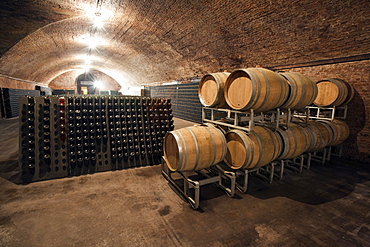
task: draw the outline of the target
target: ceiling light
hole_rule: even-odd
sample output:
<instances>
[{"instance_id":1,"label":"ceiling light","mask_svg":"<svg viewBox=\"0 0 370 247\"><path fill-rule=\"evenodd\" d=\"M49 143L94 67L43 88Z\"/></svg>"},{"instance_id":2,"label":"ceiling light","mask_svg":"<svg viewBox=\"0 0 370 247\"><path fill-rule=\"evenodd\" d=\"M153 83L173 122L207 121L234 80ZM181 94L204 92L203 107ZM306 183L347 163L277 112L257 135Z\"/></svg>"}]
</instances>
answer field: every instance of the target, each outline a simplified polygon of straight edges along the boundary
<instances>
[{"instance_id":1,"label":"ceiling light","mask_svg":"<svg viewBox=\"0 0 370 247\"><path fill-rule=\"evenodd\" d=\"M85 10L85 15L90 18L94 20L96 18L98 18L104 21L108 20L112 15L112 12L110 11L106 8L102 6L98 8L95 6L90 5L86 5L82 8Z\"/></svg>"},{"instance_id":2,"label":"ceiling light","mask_svg":"<svg viewBox=\"0 0 370 247\"><path fill-rule=\"evenodd\" d=\"M98 88L102 88L103 84L100 80L96 80L95 82L94 80L94 86Z\"/></svg>"},{"instance_id":3,"label":"ceiling light","mask_svg":"<svg viewBox=\"0 0 370 247\"><path fill-rule=\"evenodd\" d=\"M75 58L79 60L88 61L86 60L95 61L100 60L100 58L96 56L88 54L83 54L85 55L76 55Z\"/></svg>"},{"instance_id":4,"label":"ceiling light","mask_svg":"<svg viewBox=\"0 0 370 247\"><path fill-rule=\"evenodd\" d=\"M99 45L100 46L105 44L106 42L102 39L96 36L92 36L89 34L84 34L86 35L82 35L79 39L79 42L83 43L88 45L90 49L94 49L95 48Z\"/></svg>"},{"instance_id":5,"label":"ceiling light","mask_svg":"<svg viewBox=\"0 0 370 247\"><path fill-rule=\"evenodd\" d=\"M112 12L107 9L102 7L100 10L95 12L94 20L95 19L100 19L100 21L106 21L112 16Z\"/></svg>"},{"instance_id":6,"label":"ceiling light","mask_svg":"<svg viewBox=\"0 0 370 247\"><path fill-rule=\"evenodd\" d=\"M82 8L85 12L85 15L90 18L93 18L95 14L96 7L88 4L84 4L83 3Z\"/></svg>"},{"instance_id":7,"label":"ceiling light","mask_svg":"<svg viewBox=\"0 0 370 247\"><path fill-rule=\"evenodd\" d=\"M104 24L104 21L99 17L98 17L94 19L94 27L99 28L103 28Z\"/></svg>"},{"instance_id":8,"label":"ceiling light","mask_svg":"<svg viewBox=\"0 0 370 247\"><path fill-rule=\"evenodd\" d=\"M97 46L97 42L93 40L92 40L88 43L88 47L91 49L95 49Z\"/></svg>"},{"instance_id":9,"label":"ceiling light","mask_svg":"<svg viewBox=\"0 0 370 247\"><path fill-rule=\"evenodd\" d=\"M82 66L83 73L84 72L88 72L90 70L90 66L89 65L86 65Z\"/></svg>"}]
</instances>

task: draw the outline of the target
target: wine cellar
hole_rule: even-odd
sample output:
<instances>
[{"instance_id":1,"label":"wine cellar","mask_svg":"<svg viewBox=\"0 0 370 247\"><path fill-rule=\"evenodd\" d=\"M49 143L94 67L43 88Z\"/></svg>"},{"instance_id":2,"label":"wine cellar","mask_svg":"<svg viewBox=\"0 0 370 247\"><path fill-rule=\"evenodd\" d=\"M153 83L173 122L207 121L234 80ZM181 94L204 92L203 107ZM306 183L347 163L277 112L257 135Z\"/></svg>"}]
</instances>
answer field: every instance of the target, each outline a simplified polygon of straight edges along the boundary
<instances>
[{"instance_id":1,"label":"wine cellar","mask_svg":"<svg viewBox=\"0 0 370 247\"><path fill-rule=\"evenodd\" d=\"M0 246L146 246L216 247L223 246L368 246L370 242L370 21L370 2L366 0L320 1L181 0L0 0L0 191Z\"/></svg>"}]
</instances>

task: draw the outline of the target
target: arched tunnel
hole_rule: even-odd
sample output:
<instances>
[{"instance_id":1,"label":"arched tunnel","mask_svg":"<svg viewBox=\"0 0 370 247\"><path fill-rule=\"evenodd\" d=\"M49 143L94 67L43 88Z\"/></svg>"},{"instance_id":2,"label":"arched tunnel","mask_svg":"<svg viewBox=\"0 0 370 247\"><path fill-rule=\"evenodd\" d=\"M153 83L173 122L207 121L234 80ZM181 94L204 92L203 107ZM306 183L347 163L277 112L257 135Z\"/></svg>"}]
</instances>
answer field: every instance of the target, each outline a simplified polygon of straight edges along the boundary
<instances>
[{"instance_id":1,"label":"arched tunnel","mask_svg":"<svg viewBox=\"0 0 370 247\"><path fill-rule=\"evenodd\" d=\"M54 89L68 89L77 91L77 77L89 70L101 83L101 90L119 90L124 91L131 87L151 86L175 81L184 83L199 79L208 73L218 72L258 66L275 70L295 71L303 73L315 81L333 77L344 79L354 86L358 95L352 103L359 111L350 113L353 131L351 135L354 145L348 149L348 156L359 160L368 161L369 152L368 135L370 125L367 120L370 111L365 106L369 105L367 68L369 59L369 3L365 1L322 2L318 1L280 1L276 3L243 1L62 1L5 1L1 1L2 29L0 41L0 87L34 89L36 84Z\"/></svg>"},{"instance_id":2,"label":"arched tunnel","mask_svg":"<svg viewBox=\"0 0 370 247\"><path fill-rule=\"evenodd\" d=\"M322 108L337 113L348 128L348 138L340 145L323 151L322 166L314 163L316 153L286 162L286 167L301 164L300 170L294 169L283 180L284 162L280 157L263 171L270 174L270 185L253 179L261 175L258 170L241 169L234 173L236 181L215 168L221 177L219 187L236 183L236 191L244 189L237 185L242 176L248 186L248 171L251 175L249 192L230 198L207 187L201 195L201 209L193 211L187 206L196 204L190 197L198 193L194 181L180 173L184 189L189 181L191 195L178 191L173 178L165 177L172 183L170 189L160 174L171 175L173 171L164 171L162 165L170 162L165 154L148 167L128 166L133 169L97 174L93 172L74 174L67 169L64 178L19 186L12 179L14 175L7 164L14 165L28 158L18 156L18 133L18 123L22 124L22 117L6 119L2 103L8 95L0 92L0 122L2 131L0 135L0 187L6 188L0 195L0 204L5 209L0 212L0 246L52 246L235 246L332 246L336 244L344 246L366 246L370 240L369 198L370 128L370 2L366 0L254 0L1 0L0 8L0 90L50 90L50 95L73 94L59 99L46 97L46 105L76 103L107 102L107 106L122 103L122 110L130 116L145 115L143 104L155 116L156 107L175 120L152 119L151 124L162 121L173 127L163 131L163 136L154 138L161 145L167 130L187 130L189 139L196 139L196 135L188 129L205 127L201 123L216 124L218 130L226 135L243 119L249 119L249 126L246 136L253 136L261 126L266 127L266 138L276 135L283 151L288 144L283 134L291 128L285 121L283 130L263 121L280 121L278 117L299 119L290 126L309 126L301 116L321 108L311 102L303 111L278 110L266 114L252 111L247 113L229 106L209 117L208 107L200 99L200 84L205 76L214 73L248 73L249 79L259 87L268 76L264 74L257 81L249 71L267 71L280 76L285 73L302 74L316 85L321 82L343 81L352 94L345 106L332 104ZM185 132L173 136L170 142L180 150L170 161L180 159L182 165L192 160L191 156L180 157L189 144L179 144L186 136ZM277 151L268 145L273 143L259 138L257 144L269 148L260 154L259 161ZM127 134L133 145L152 148L153 142L136 141L145 137ZM130 124L141 120L126 119L117 124L111 119L100 121L117 129L127 120ZM196 162L207 156L216 159L209 150L200 156L197 142L191 151L197 154ZM274 93L286 102L290 99L282 93L268 91L263 104L271 100ZM66 124L63 114L59 131L64 133L66 125L81 131L77 122ZM140 112L130 113L123 105L141 106ZM332 119L321 119L319 111L314 121L335 122L334 113ZM216 143L216 136L208 137L209 128L201 136ZM155 129L144 125L131 127L135 129L149 129L155 135ZM235 86L233 93L238 96L245 88ZM126 142L121 128L118 135L120 144ZM101 118L100 107L90 118ZM284 93L291 95L294 90L291 83ZM335 91L331 88L321 100L325 100ZM25 109L28 103L23 102L23 111L25 115L33 111ZM32 135L45 132L35 129L35 133L26 128ZM64 112L65 108L55 108L55 113ZM235 131L227 138L234 138L240 132ZM150 109L151 99L159 100ZM240 130L246 131L248 124L242 124ZM246 156L248 148L237 155ZM228 148L224 157L231 157ZM256 96L254 92L242 99ZM22 114L22 100L18 108ZM66 152L74 153L64 145ZM276 169L280 163L280 176ZM98 157L108 163L108 158ZM92 96L84 99L84 93ZM11 135L12 128L17 137ZM238 121L237 114L243 114Z\"/></svg>"},{"instance_id":3,"label":"arched tunnel","mask_svg":"<svg viewBox=\"0 0 370 247\"><path fill-rule=\"evenodd\" d=\"M1 63L1 75L8 76L49 85L53 80L58 82L58 77L79 72L87 66L112 78L120 85L145 85L157 82L165 82L183 78L200 77L207 73L238 68L259 66L272 68L303 67L311 62L357 56L365 55L368 51L367 27L368 1L343 1L339 3L303 1L296 2L284 1L272 4L268 2L228 1L75 1L34 1L1 1L2 12ZM95 24L98 20L102 23L99 27Z\"/></svg>"}]
</instances>

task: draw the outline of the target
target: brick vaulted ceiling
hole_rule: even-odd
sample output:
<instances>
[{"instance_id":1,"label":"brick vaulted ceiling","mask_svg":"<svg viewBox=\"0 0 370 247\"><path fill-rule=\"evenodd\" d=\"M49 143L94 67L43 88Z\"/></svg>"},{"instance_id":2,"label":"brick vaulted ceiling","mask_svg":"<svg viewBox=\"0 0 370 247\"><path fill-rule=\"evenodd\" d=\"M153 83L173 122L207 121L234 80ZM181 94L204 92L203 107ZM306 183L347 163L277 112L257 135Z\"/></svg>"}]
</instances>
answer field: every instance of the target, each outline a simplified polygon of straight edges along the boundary
<instances>
[{"instance_id":1,"label":"brick vaulted ceiling","mask_svg":"<svg viewBox=\"0 0 370 247\"><path fill-rule=\"evenodd\" d=\"M66 72L84 68L85 58L88 54L92 61L90 67L109 75L122 85L133 86L200 76L206 73L252 66L274 67L304 63L320 60L367 55L370 51L370 2L366 0L284 0L278 1L262 0L88 0L1 0L0 5L0 74L4 75L48 84L55 78ZM109 10L111 14L102 29L95 28L90 17L86 15L90 7L95 11L97 5L103 10ZM89 49L84 41L90 36L100 39L96 49Z\"/></svg>"}]
</instances>

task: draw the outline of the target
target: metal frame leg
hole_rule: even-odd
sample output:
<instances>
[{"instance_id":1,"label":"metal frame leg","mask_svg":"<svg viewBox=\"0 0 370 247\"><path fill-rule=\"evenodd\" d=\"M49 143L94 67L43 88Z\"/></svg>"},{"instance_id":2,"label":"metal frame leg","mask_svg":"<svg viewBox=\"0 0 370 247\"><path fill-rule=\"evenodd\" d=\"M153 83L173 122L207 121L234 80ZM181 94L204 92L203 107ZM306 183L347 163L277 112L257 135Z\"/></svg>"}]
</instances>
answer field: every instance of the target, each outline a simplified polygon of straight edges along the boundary
<instances>
[{"instance_id":1,"label":"metal frame leg","mask_svg":"<svg viewBox=\"0 0 370 247\"><path fill-rule=\"evenodd\" d=\"M218 170L216 173L214 169L207 169L200 171L195 172L203 178L196 180L190 179L186 172L174 172L170 171L163 157L162 156L161 163L162 174L167 181L187 200L191 207L195 209L199 208L200 202L200 190L201 186L209 184L215 184L219 187L225 191L228 196L233 197L235 193L236 178L235 174L227 171L222 171ZM173 178L172 176L173 172L179 174L183 181L183 186L180 187ZM229 189L223 182L223 179L228 179L231 185ZM194 196L191 196L190 189L194 189Z\"/></svg>"},{"instance_id":2,"label":"metal frame leg","mask_svg":"<svg viewBox=\"0 0 370 247\"><path fill-rule=\"evenodd\" d=\"M236 187L240 192L245 193L247 192L248 187L249 175L249 171L245 169L241 169L237 170L236 173L235 173L237 177L241 177L243 178L243 182L242 183L238 183L236 180Z\"/></svg>"},{"instance_id":3,"label":"metal frame leg","mask_svg":"<svg viewBox=\"0 0 370 247\"><path fill-rule=\"evenodd\" d=\"M290 169L299 173L301 173L303 172L304 162L304 155L300 155L296 157L291 159L286 160L282 160L282 163L286 163L286 168ZM296 167L294 166L298 166L298 168ZM298 160L300 161L297 161Z\"/></svg>"},{"instance_id":4,"label":"metal frame leg","mask_svg":"<svg viewBox=\"0 0 370 247\"><path fill-rule=\"evenodd\" d=\"M218 173L219 177L220 177L217 185L226 192L229 197L233 197L235 195L236 181L236 174L233 172L227 171L220 166L221 165L217 164L212 168L216 168L214 170ZM230 188L229 188L224 184L223 183L224 180L226 180L230 182Z\"/></svg>"},{"instance_id":5,"label":"metal frame leg","mask_svg":"<svg viewBox=\"0 0 370 247\"><path fill-rule=\"evenodd\" d=\"M323 149L319 151L313 152L311 155L311 161L313 160L317 161L321 163L321 165L325 165L324 164L326 160L326 148ZM317 153L322 152L322 156L321 156Z\"/></svg>"},{"instance_id":6,"label":"metal frame leg","mask_svg":"<svg viewBox=\"0 0 370 247\"><path fill-rule=\"evenodd\" d=\"M308 153L304 154L307 158L306 170L309 170L311 165L312 155L312 153Z\"/></svg>"}]
</instances>

